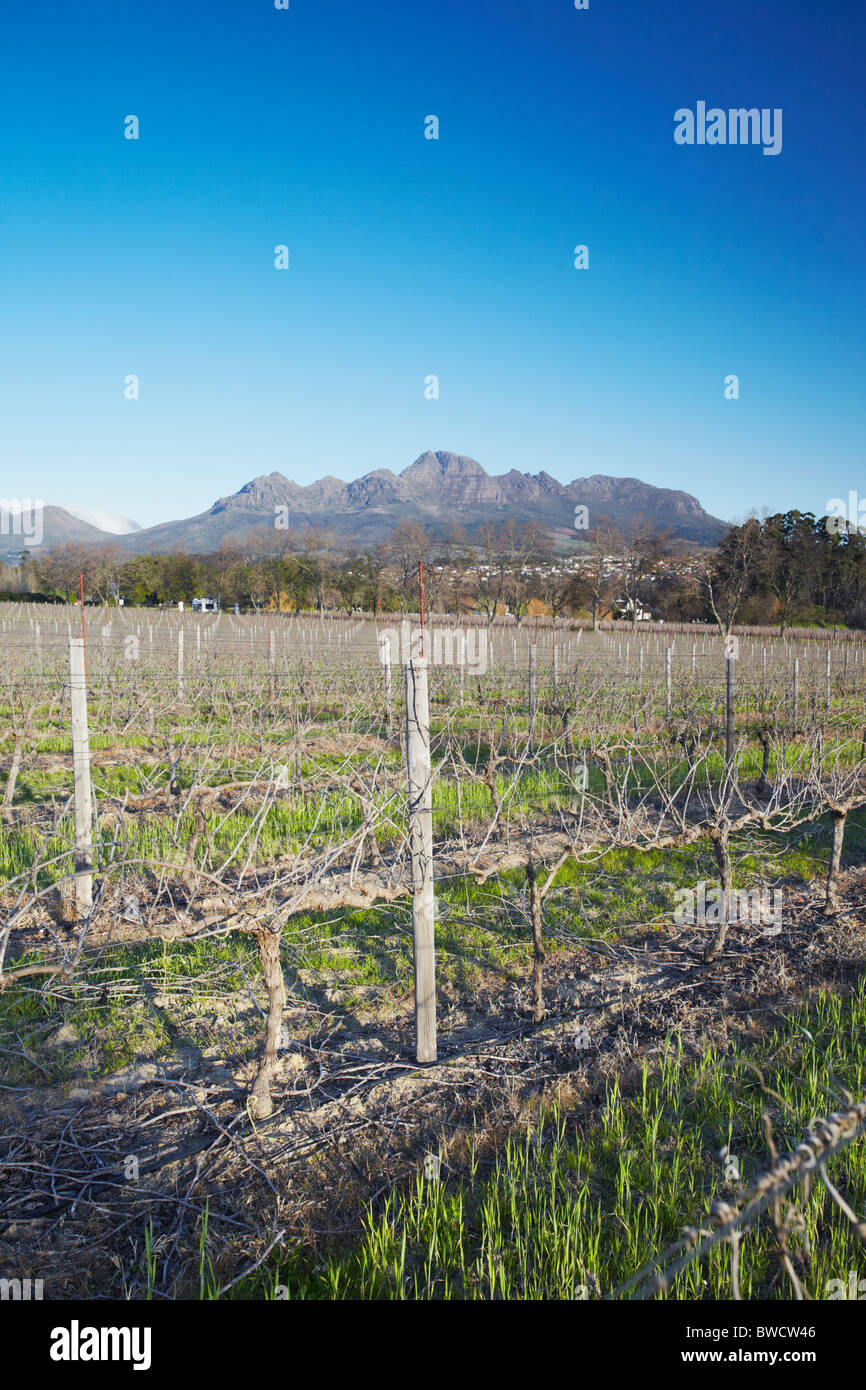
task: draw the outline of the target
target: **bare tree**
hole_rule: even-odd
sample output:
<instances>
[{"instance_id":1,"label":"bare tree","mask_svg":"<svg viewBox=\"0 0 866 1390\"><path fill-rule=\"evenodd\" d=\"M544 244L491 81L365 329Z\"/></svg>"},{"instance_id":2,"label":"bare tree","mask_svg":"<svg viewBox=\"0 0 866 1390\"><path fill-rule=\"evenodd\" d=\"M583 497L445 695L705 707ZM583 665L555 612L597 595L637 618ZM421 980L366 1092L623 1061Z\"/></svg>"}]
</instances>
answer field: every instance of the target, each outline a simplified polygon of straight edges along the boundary
<instances>
[{"instance_id":1,"label":"bare tree","mask_svg":"<svg viewBox=\"0 0 866 1390\"><path fill-rule=\"evenodd\" d=\"M730 636L738 613L758 574L761 561L762 531L760 523L756 518L751 518L741 527L734 528L726 534L714 556L703 564L703 585L709 607L723 637Z\"/></svg>"}]
</instances>

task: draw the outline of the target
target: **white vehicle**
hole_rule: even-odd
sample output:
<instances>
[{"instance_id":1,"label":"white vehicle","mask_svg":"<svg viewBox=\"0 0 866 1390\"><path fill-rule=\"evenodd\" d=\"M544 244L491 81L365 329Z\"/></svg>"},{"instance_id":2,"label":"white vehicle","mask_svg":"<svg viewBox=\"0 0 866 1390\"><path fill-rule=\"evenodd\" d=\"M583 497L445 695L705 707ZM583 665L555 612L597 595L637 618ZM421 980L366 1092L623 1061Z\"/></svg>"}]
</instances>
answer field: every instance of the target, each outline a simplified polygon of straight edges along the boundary
<instances>
[{"instance_id":1,"label":"white vehicle","mask_svg":"<svg viewBox=\"0 0 866 1390\"><path fill-rule=\"evenodd\" d=\"M219 612L219 603L218 599L211 597L198 597L193 599L192 604L192 610L196 612Z\"/></svg>"}]
</instances>

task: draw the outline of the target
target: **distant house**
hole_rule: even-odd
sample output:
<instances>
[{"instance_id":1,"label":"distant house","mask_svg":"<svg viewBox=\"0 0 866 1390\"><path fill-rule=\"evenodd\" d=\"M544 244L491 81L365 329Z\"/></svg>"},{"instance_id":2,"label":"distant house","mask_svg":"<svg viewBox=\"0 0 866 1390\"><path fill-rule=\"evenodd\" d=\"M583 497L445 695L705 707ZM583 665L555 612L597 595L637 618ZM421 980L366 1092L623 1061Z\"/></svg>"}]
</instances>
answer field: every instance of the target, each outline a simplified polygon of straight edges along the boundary
<instances>
[{"instance_id":1,"label":"distant house","mask_svg":"<svg viewBox=\"0 0 866 1390\"><path fill-rule=\"evenodd\" d=\"M195 597L192 602L192 610L195 612L219 612L219 599L212 597Z\"/></svg>"},{"instance_id":2,"label":"distant house","mask_svg":"<svg viewBox=\"0 0 866 1390\"><path fill-rule=\"evenodd\" d=\"M633 618L635 605L631 599L619 599L615 606L615 617L620 620L630 620ZM638 603L637 608L636 618L638 622L652 621L652 613Z\"/></svg>"}]
</instances>

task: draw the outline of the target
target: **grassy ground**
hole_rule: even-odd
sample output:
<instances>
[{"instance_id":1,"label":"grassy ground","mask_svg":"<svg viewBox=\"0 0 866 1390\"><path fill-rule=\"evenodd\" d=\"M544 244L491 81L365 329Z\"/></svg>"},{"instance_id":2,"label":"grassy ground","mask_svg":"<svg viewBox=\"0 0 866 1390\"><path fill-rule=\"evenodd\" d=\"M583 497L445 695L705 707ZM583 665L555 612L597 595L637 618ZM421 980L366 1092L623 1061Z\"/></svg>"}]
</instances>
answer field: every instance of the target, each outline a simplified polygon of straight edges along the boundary
<instances>
[{"instance_id":1,"label":"grassy ground","mask_svg":"<svg viewBox=\"0 0 866 1390\"><path fill-rule=\"evenodd\" d=\"M46 1078L60 1082L80 1076L102 1077L136 1061L170 1060L181 1038L189 1046L207 1047L219 1041L208 1025L217 1014L223 1030L236 1018L245 1033L256 1013L249 989L258 986L261 970L257 948L251 938L235 934L197 941L155 942L101 948L80 977L50 994L32 984L0 993L0 1048L7 1047L0 1070L6 1085L23 1085ZM567 957L582 941L614 942L636 923L652 924L670 920L679 887L716 882L716 864L708 846L699 844L676 851L613 850L591 862L569 862L561 868L545 909L546 950L551 958ZM291 992L302 999L310 997L309 987L326 986L330 1002L345 1013L410 999L412 987L412 940L409 907L401 902L355 912L295 914L283 929L284 972ZM471 993L493 970L502 984L525 980L531 957L531 938L525 914L525 874L512 869L481 885L465 877L437 884L437 970L440 984ZM830 829L824 821L786 835L741 837L734 845L734 887L771 883L802 886L824 874ZM846 834L846 860L866 859L866 811L850 816ZM41 1038L64 1026L73 1042L48 1054L34 1050ZM35 952L16 961L18 968L40 958ZM250 1047L258 1047L258 1033L251 1031Z\"/></svg>"},{"instance_id":2,"label":"grassy ground","mask_svg":"<svg viewBox=\"0 0 866 1390\"><path fill-rule=\"evenodd\" d=\"M844 1090L861 1096L866 1082L866 982L846 1000L824 991L812 1006L792 1010L753 1048L736 1043L725 1054L710 1046L699 1063L687 1063L672 1044L656 1064L644 1063L640 1086L629 1096L610 1085L599 1123L589 1126L571 1113L567 1095L538 1116L535 1128L507 1138L492 1154L482 1155L470 1140L460 1160L440 1168L439 1180L426 1180L421 1171L411 1185L366 1210L362 1238L314 1254L300 1249L238 1287L234 1297L312 1299L583 1299L610 1293L709 1211L712 1200L732 1198L741 1186L721 1151L726 1145L746 1186L757 1175L767 1156L763 1115L772 1117L772 1136L780 1152L796 1146L814 1118L833 1108ZM821 1184L787 1211L796 1268L809 1297L826 1298L832 1280L866 1276L866 1251ZM766 1221L743 1240L740 1278L743 1298L792 1298L792 1287L780 1272L773 1230ZM731 1297L730 1249L718 1245L703 1261L682 1274L665 1296L680 1299L723 1299ZM866 1211L866 1145L848 1149L831 1166L831 1178L855 1211Z\"/></svg>"},{"instance_id":3,"label":"grassy ground","mask_svg":"<svg viewBox=\"0 0 866 1390\"><path fill-rule=\"evenodd\" d=\"M733 841L734 888L778 887L797 901L783 940L766 943L732 929L727 957L704 972L697 937L672 926L677 889L717 881L716 861L706 841L675 851L614 850L566 864L544 904L547 1020L536 1028L528 1004L531 939L525 872L509 869L480 884L464 876L437 882L436 944L443 1058L434 1075L414 1068L411 1051L412 932L409 903L292 916L281 931L282 964L288 992L274 1126L256 1128L245 1109L261 1043L264 995L257 945L245 934L87 946L71 979L29 977L0 993L0 1104L24 1219L15 1238L30 1258L54 1253L74 1293L90 1288L75 1264L99 1249L98 1290L139 1297L211 1297L229 1282L231 1298L583 1299L604 1296L761 1170L768 1156L765 1112L779 1150L798 1144L813 1118L864 1092L866 996L840 931L822 945L814 893L828 862L827 819L785 833L744 833ZM129 694L112 698L94 681L93 778L100 812L127 793L149 802L126 813L124 852L131 876L182 863L197 819L181 807L194 775L211 787L258 776L261 786L230 815L217 804L194 860L201 871L248 854L264 874L292 849L340 844L365 821L354 775L379 762L392 778L377 785L375 804L389 813L374 833L384 847L406 828L400 743L384 741L377 683L355 706L337 692L295 749L290 728L266 729L261 682L250 681L256 713L239 707L162 712L148 734ZM433 816L437 842L488 827L495 798L508 799L509 834L573 811L576 791L562 748L515 773L515 762L501 764L492 793L481 780L504 699L525 694L520 671L478 702L438 710ZM0 886L39 863L38 886L52 885L69 870L70 735L42 708L18 780L11 823L0 835ZM786 1210L792 1259L809 1296L825 1297L829 1280L866 1275L862 1248L822 1186ZM631 792L681 781L689 766L665 722L659 689L652 721L642 723L641 758L618 764ZM744 1298L790 1298L767 1222L743 1241L741 1282ZM731 1249L722 1246L677 1281L669 1298L729 1298ZM829 1173L855 1211L866 1215L866 1143L833 1160ZM36 962L67 928L40 917L15 967ZM132 1152L151 1164L148 1191L106 1184ZM866 860L866 811L848 816L845 865ZM279 1253L233 1284L280 1222L289 1231ZM271 766L289 761L292 784L260 815ZM580 1017L592 1020L595 1071L575 1055L574 1028ZM699 787L723 776L721 746L713 741L694 778ZM770 759L769 774L797 767L804 745L795 736ZM757 778L762 754L753 729L739 765L745 779ZM653 1015L640 990L666 971L667 1002ZM99 821L103 865L119 832L113 813ZM177 799L169 795L170 747L182 747ZM573 761L593 752L590 718L572 747ZM718 732L718 695L694 700ZM423 1175L424 1150L442 1162L439 1178ZM450 738L475 775L446 760ZM589 766L588 793L604 789L599 764ZM844 766L859 765L860 743L842 749ZM30 1223L27 1184L45 1205ZM198 1275L189 1267L189 1239L198 1244ZM374 1199L367 1168L383 1177ZM354 737L377 734L372 752ZM4 765L14 741L0 740ZM526 729L525 710L508 731Z\"/></svg>"},{"instance_id":4,"label":"grassy ground","mask_svg":"<svg viewBox=\"0 0 866 1390\"><path fill-rule=\"evenodd\" d=\"M713 1200L734 1198L768 1161L766 1114L779 1152L799 1144L814 1119L866 1090L866 987L862 975L852 986L821 987L801 1003L783 976L771 1007L754 1010L732 978L715 1011L733 1023L726 1046L711 1038L683 1050L679 1022L652 1047L645 1037L616 1053L590 1105L581 1071L565 1060L554 1082L529 1089L518 1116L503 1124L483 1103L446 1146L433 1136L444 1131L419 1123L429 1152L443 1160L438 1180L425 1179L421 1157L402 1167L377 1198L357 1207L346 1236L289 1235L277 1256L222 1296L245 1299L590 1299L606 1296L679 1236L684 1226L705 1224ZM50 992L22 986L0 996L4 1085L47 1095L151 1061L167 1072L180 1054L212 1055L231 1069L254 1058L260 1044L260 969L252 942L236 937L110 947L73 981ZM368 1053L381 1019L410 1008L411 946L407 909L395 905L365 912L297 915L283 933L283 965L301 1037L361 1018L360 1031L349 1035L350 1051ZM636 919L662 938L675 888L713 870L707 855L692 849L659 857L616 851L596 863L563 869L546 923L551 973L569 965L583 942L631 948ZM463 880L440 887L437 940L442 1001L492 998L506 983L525 984L529 951L521 905L524 875L515 871L481 887ZM794 1268L809 1297L826 1298L831 1280L866 1277L863 1247L821 1185L809 1197L797 1192L785 1213ZM778 845L753 838L739 846L738 875L745 881L783 871L788 887L820 876L826 856L826 826L793 836L780 860ZM780 1267L774 1230L766 1220L742 1242L740 1287L745 1298L790 1299L792 1288ZM177 1288L178 1296L210 1298L249 1261L244 1250L217 1253L206 1194L196 1228L200 1271ZM720 1247L676 1281L666 1298L697 1299L731 1297L731 1249ZM855 1212L866 1213L866 1146L861 1142L830 1163L830 1176ZM140 1296L160 1295L156 1252L166 1241L153 1217L140 1217ZM862 860L864 827L860 817L851 822L846 858Z\"/></svg>"}]
</instances>

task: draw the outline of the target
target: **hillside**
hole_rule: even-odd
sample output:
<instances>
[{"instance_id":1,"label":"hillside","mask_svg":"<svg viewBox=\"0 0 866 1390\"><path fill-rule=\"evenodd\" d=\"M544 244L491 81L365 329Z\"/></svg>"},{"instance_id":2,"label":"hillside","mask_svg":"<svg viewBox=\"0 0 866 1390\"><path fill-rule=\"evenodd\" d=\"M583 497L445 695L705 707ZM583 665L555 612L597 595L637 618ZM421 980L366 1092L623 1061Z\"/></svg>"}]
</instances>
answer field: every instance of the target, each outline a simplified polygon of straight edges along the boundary
<instances>
[{"instance_id":1,"label":"hillside","mask_svg":"<svg viewBox=\"0 0 866 1390\"><path fill-rule=\"evenodd\" d=\"M591 524L602 514L623 525L641 516L687 543L709 545L718 542L727 524L705 512L696 498L685 492L658 488L634 478L617 479L598 474L563 485L545 472L490 475L476 460L452 453L427 451L399 474L379 468L347 484L330 475L303 487L276 471L253 479L235 493L217 500L207 511L195 516L158 525L117 539L132 554L184 549L192 553L217 550L225 540L242 541L251 529L273 526L276 507L288 507L291 529L327 524L337 536L362 547L378 543L401 521L418 522L445 536L456 522L470 534L486 521L535 521L547 528L554 546L566 546L576 539L573 523L575 505L588 506Z\"/></svg>"}]
</instances>

